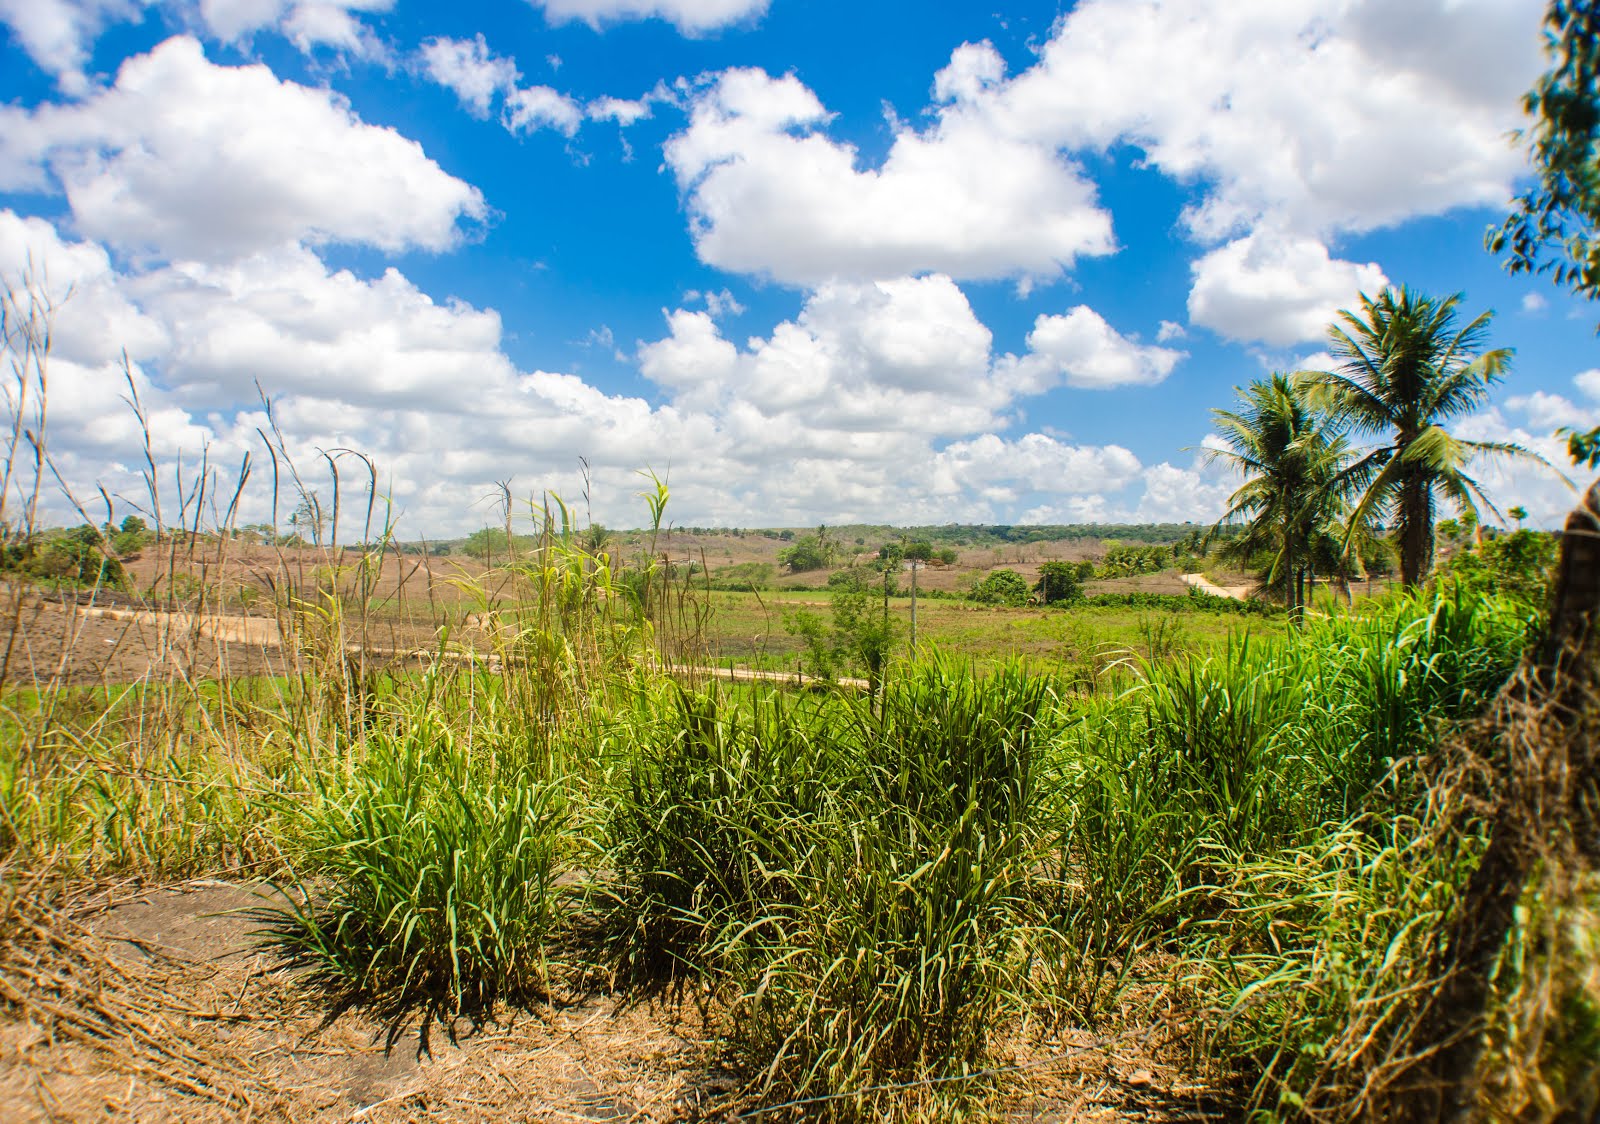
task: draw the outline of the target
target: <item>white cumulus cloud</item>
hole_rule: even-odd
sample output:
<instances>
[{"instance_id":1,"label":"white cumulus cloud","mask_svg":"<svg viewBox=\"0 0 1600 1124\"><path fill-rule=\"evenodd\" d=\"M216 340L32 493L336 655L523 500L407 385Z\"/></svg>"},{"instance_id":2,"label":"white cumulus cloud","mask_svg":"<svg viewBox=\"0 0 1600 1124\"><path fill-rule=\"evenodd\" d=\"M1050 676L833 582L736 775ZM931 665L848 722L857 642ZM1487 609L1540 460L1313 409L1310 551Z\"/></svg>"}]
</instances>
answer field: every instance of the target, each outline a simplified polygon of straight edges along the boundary
<instances>
[{"instance_id":1,"label":"white cumulus cloud","mask_svg":"<svg viewBox=\"0 0 1600 1124\"><path fill-rule=\"evenodd\" d=\"M307 54L318 47L327 47L358 55L381 55L382 49L360 18L361 14L384 13L393 9L394 0L199 0L199 14L208 31L222 42L236 42L264 30L278 31Z\"/></svg>"},{"instance_id":2,"label":"white cumulus cloud","mask_svg":"<svg viewBox=\"0 0 1600 1124\"><path fill-rule=\"evenodd\" d=\"M8 27L17 43L42 70L55 76L64 92L75 95L83 93L88 83L83 71L91 44L106 25L135 18L145 5L144 0L0 0L0 21Z\"/></svg>"},{"instance_id":3,"label":"white cumulus cloud","mask_svg":"<svg viewBox=\"0 0 1600 1124\"><path fill-rule=\"evenodd\" d=\"M702 260L717 267L810 286L835 277L861 279L937 270L958 278L1055 277L1082 255L1106 254L1114 248L1109 215L1098 205L1094 186L1071 161L1047 147L1009 137L966 112L962 101L941 109L935 122L921 131L902 124L881 167L865 167L853 146L830 139L825 130L829 115L814 93L793 76L775 78L757 69L725 71L693 97L689 127L667 142L666 158L687 198L696 248Z\"/></svg>"},{"instance_id":4,"label":"white cumulus cloud","mask_svg":"<svg viewBox=\"0 0 1600 1124\"><path fill-rule=\"evenodd\" d=\"M440 251L457 243L460 219L482 219L486 205L477 189L441 169L417 143L390 129L366 124L335 94L279 80L263 65L231 67L210 64L196 40L178 36L124 63L113 86L75 104L0 108L0 190L57 186L66 193L78 230L127 251L176 258L226 259L295 241L361 243L392 251L413 247Z\"/></svg>"},{"instance_id":5,"label":"white cumulus cloud","mask_svg":"<svg viewBox=\"0 0 1600 1124\"><path fill-rule=\"evenodd\" d=\"M426 74L431 80L452 90L463 104L478 118L487 117L493 101L506 91L514 90L521 75L512 59L495 56L490 50L483 36L480 32L471 40L435 38L424 41L419 50L419 58Z\"/></svg>"},{"instance_id":6,"label":"white cumulus cloud","mask_svg":"<svg viewBox=\"0 0 1600 1124\"><path fill-rule=\"evenodd\" d=\"M1132 385L1150 385L1164 381L1185 353L1160 346L1142 345L1120 334L1089 306L1079 305L1064 315L1043 315L1038 317L1028 339L1033 364L1069 385L1082 388L1103 389Z\"/></svg>"},{"instance_id":7,"label":"white cumulus cloud","mask_svg":"<svg viewBox=\"0 0 1600 1124\"><path fill-rule=\"evenodd\" d=\"M659 18L672 24L684 35L700 35L731 25L755 20L765 13L770 0L529 0L541 8L552 23L583 21L596 29L608 23Z\"/></svg>"},{"instance_id":8,"label":"white cumulus cloud","mask_svg":"<svg viewBox=\"0 0 1600 1124\"><path fill-rule=\"evenodd\" d=\"M1388 281L1378 263L1359 264L1332 258L1325 245L1313 238L1291 236L1263 228L1211 251L1194 263L1188 306L1190 320L1234 340L1260 340L1276 347L1322 338L1339 309L1356 306L1359 293L1375 295Z\"/></svg>"},{"instance_id":9,"label":"white cumulus cloud","mask_svg":"<svg viewBox=\"0 0 1600 1124\"><path fill-rule=\"evenodd\" d=\"M1086 0L1061 20L1035 67L981 96L996 128L1070 146L1133 143L1159 171L1207 187L1203 201L1189 216L1193 229L1207 237L1224 237L1269 216L1304 234L1367 229L1468 204L1502 204L1523 159L1506 137L1518 123L1519 97L1542 68L1538 30L1543 0L1233 0L1226 4L1175 3L1158 0Z\"/></svg>"}]
</instances>

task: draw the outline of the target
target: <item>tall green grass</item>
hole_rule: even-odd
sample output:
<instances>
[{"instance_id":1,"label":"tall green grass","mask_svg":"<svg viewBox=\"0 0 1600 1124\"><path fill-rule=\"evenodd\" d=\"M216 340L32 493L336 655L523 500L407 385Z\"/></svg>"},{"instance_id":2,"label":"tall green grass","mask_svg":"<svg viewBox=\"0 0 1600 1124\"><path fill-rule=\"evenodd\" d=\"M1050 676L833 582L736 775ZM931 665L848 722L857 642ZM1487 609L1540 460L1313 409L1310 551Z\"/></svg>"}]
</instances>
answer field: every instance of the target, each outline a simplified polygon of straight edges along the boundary
<instances>
[{"instance_id":1,"label":"tall green grass","mask_svg":"<svg viewBox=\"0 0 1600 1124\"><path fill-rule=\"evenodd\" d=\"M547 984L547 944L565 923L564 898L556 882L573 850L565 785L540 761L471 746L448 721L425 709L412 713L404 726L369 733L364 751L308 774L309 793L289 813L300 859L297 882L268 913L266 936L291 959L309 965L314 978L348 998L368 1000L392 1011L414 1003L449 1014L488 1012L498 999L537 996Z\"/></svg>"},{"instance_id":2,"label":"tall green grass","mask_svg":"<svg viewBox=\"0 0 1600 1124\"><path fill-rule=\"evenodd\" d=\"M878 1085L960 1075L980 1068L990 1030L1024 1005L1046 937L1043 881L1037 878L1051 842L1038 765L1058 708L1051 684L1013 669L982 677L963 666L935 660L889 682L877 707L851 694L797 701L759 695L742 707L717 694L678 694L675 708L651 728L659 743L641 747L609 821L616 908L634 940L625 953L660 971L686 967L709 976L722 1001L725 1032L763 1096L820 1097L829 1116L874 1115L882 1099L859 1091Z\"/></svg>"}]
</instances>

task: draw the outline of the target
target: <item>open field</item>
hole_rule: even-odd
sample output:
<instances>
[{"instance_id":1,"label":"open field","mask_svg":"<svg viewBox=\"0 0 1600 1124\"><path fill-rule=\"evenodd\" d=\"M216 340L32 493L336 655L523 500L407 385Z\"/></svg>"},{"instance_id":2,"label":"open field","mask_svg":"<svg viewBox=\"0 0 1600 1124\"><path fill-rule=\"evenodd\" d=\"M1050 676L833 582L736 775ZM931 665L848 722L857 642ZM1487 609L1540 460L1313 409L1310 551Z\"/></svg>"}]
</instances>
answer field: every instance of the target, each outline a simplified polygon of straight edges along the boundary
<instances>
[{"instance_id":1,"label":"open field","mask_svg":"<svg viewBox=\"0 0 1600 1124\"><path fill-rule=\"evenodd\" d=\"M11 1118L77 1118L104 1111L147 1119L762 1119L1229 1120L1255 1109L1330 1120L1388 1089L1361 1043L1403 1033L1438 957L1440 933L1484 843L1486 825L1440 794L1455 729L1480 713L1517 662L1539 613L1531 605L1460 590L1364 597L1294 630L1282 616L1193 599L1011 608L920 598L917 659L908 652L910 599L891 597L889 661L849 692L669 678L671 666L712 663L790 671L810 658L793 620L834 621L835 598L821 591L712 592L664 564L635 569L552 538L526 566L452 568L287 550L185 572L169 559L164 602L6 587L14 643L0 754L0 1105ZM1167 574L1093 584L1098 596L1166 593ZM1509 1065L1513 1043L1494 1040L1488 1057Z\"/></svg>"}]
</instances>

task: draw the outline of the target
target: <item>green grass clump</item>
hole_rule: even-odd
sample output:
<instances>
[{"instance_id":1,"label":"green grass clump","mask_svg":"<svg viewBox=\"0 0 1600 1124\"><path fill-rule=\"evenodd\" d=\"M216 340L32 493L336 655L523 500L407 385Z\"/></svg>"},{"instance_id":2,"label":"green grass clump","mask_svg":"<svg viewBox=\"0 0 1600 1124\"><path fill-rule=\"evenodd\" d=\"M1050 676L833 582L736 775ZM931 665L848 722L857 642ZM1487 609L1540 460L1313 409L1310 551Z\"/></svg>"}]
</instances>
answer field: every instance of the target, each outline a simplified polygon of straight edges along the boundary
<instances>
[{"instance_id":1,"label":"green grass clump","mask_svg":"<svg viewBox=\"0 0 1600 1124\"><path fill-rule=\"evenodd\" d=\"M844 695L794 703L759 697L741 709L719 696L680 695L660 746L643 750L610 820L619 909L643 948L645 964L687 964L706 973L723 1000L726 1034L765 1099L825 1096L821 1111L832 1117L873 1116L884 1108L870 1086L968 1074L980 1067L991 1031L1022 1010L1041 945L1051 821L1042 798L1040 752L1057 705L1051 684L1014 668L989 676L937 659L889 683L879 701ZM983 1088L951 1085L945 1096L962 1101Z\"/></svg>"},{"instance_id":2,"label":"green grass clump","mask_svg":"<svg viewBox=\"0 0 1600 1124\"><path fill-rule=\"evenodd\" d=\"M1210 893L1224 907L1193 929L1182 966L1183 982L1209 1017L1201 1049L1228 1064L1246 1083L1245 1100L1260 1121L1361 1119L1362 1100L1372 1076L1397 1063L1393 1044L1403 1041L1438 982L1430 977L1442 927L1475 860L1477 846L1446 853L1433 848L1430 826L1410 816L1390 821L1370 820L1340 828L1275 855L1229 863L1227 879Z\"/></svg>"},{"instance_id":3,"label":"green grass clump","mask_svg":"<svg viewBox=\"0 0 1600 1124\"><path fill-rule=\"evenodd\" d=\"M730 693L699 694L674 685L665 696L647 695L624 725L629 740L622 750L625 774L605 828L609 848L603 862L613 873L605 894L618 961L627 974L658 978L707 968L710 947L724 930L753 921L769 903L798 901L794 847L804 845L796 829L814 821L828 821L846 778L828 727L837 707L833 701L756 691L737 703Z\"/></svg>"},{"instance_id":4,"label":"green grass clump","mask_svg":"<svg viewBox=\"0 0 1600 1124\"><path fill-rule=\"evenodd\" d=\"M539 994L546 982L546 945L564 921L562 898L556 880L571 849L568 805L562 782L530 764L495 760L470 748L449 724L419 712L402 730L369 734L364 755L347 766L313 774L310 799L295 815L305 860L297 883L268 914L267 939L292 959L311 965L315 979L339 992L395 1011L413 1003L449 1015L487 1010L497 999Z\"/></svg>"}]
</instances>

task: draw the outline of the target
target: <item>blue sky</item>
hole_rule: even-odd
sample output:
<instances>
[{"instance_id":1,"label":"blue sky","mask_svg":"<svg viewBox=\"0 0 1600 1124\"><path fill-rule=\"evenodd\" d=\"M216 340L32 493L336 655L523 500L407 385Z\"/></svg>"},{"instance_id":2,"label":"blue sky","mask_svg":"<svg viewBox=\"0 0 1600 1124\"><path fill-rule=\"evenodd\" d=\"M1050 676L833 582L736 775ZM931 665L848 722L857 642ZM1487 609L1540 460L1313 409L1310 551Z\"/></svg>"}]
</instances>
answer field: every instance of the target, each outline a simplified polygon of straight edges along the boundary
<instances>
[{"instance_id":1,"label":"blue sky","mask_svg":"<svg viewBox=\"0 0 1600 1124\"><path fill-rule=\"evenodd\" d=\"M1467 312L1495 309L1493 343L1517 349L1513 372L1467 435L1522 441L1557 459L1556 425L1600 423L1596 313L1543 280L1508 277L1481 246L1527 166L1507 134L1519 124L1518 99L1540 70L1539 0L1088 0L1075 4L800 3L796 0L511 0L440 5L378 0L0 0L0 271L15 286L30 261L66 299L56 316L49 448L70 486L140 501L141 438L121 397L125 350L162 460L230 464L260 446L258 383L271 398L288 448L312 475L318 449L355 448L371 455L409 533L454 534L485 523L496 482L577 496L587 458L597 519L638 523L637 468L669 473L680 524L1213 519L1233 482L1203 460L1210 410L1271 369L1316 364L1330 315L1388 282L1464 294ZM1572 496L1549 472L1484 468L1493 495L1553 524ZM252 488L248 516L269 502Z\"/></svg>"}]
</instances>

